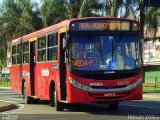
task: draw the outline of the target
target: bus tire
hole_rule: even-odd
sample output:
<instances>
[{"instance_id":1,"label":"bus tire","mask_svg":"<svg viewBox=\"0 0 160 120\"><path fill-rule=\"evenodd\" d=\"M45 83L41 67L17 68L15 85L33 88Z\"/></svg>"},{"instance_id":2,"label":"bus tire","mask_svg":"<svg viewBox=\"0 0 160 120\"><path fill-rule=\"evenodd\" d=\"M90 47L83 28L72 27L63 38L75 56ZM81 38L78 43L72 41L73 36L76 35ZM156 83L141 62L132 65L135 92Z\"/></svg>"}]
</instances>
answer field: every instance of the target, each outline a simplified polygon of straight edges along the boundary
<instances>
[{"instance_id":1,"label":"bus tire","mask_svg":"<svg viewBox=\"0 0 160 120\"><path fill-rule=\"evenodd\" d=\"M33 100L33 98L28 96L27 93L27 88L25 83L24 81L23 88L23 100L25 104L31 104Z\"/></svg>"},{"instance_id":2,"label":"bus tire","mask_svg":"<svg viewBox=\"0 0 160 120\"><path fill-rule=\"evenodd\" d=\"M109 109L112 110L118 110L119 104L119 102L115 102L117 103L110 103L109 105Z\"/></svg>"},{"instance_id":3,"label":"bus tire","mask_svg":"<svg viewBox=\"0 0 160 120\"><path fill-rule=\"evenodd\" d=\"M64 108L63 103L59 102L58 99L58 95L56 89L54 93L55 97L55 107L56 111L63 111Z\"/></svg>"}]
</instances>

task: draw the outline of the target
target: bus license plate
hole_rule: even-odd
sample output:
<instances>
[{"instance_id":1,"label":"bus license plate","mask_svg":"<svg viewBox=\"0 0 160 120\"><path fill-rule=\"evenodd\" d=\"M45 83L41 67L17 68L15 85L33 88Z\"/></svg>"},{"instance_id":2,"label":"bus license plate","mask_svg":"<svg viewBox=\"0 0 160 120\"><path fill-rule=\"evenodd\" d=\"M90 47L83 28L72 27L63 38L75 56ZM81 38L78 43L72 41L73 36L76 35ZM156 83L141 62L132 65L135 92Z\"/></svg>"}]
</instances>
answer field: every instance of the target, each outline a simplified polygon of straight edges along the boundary
<instances>
[{"instance_id":1,"label":"bus license plate","mask_svg":"<svg viewBox=\"0 0 160 120\"><path fill-rule=\"evenodd\" d=\"M105 93L104 95L105 97L109 97L116 96L116 93Z\"/></svg>"}]
</instances>

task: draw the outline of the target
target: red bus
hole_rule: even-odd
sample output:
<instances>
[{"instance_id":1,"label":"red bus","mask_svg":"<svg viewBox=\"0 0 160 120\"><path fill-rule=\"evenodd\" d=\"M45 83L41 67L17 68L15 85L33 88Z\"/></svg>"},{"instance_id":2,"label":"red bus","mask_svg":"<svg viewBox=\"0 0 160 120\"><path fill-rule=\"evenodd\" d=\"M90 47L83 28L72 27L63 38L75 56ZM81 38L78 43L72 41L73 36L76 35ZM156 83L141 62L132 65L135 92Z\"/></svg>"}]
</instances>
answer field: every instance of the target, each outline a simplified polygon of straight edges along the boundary
<instances>
[{"instance_id":1,"label":"red bus","mask_svg":"<svg viewBox=\"0 0 160 120\"><path fill-rule=\"evenodd\" d=\"M142 94L142 55L140 51L141 45L139 34L139 23L133 20L116 18L106 18L96 17L94 18L82 18L67 20L27 35L12 41L12 55L11 78L11 83L12 89L23 95L24 103L32 103L35 98L49 100L51 106L55 106L56 110L60 111L64 109L64 103L86 103L90 102L97 103L108 103L110 109L117 109L120 101L131 100L142 100Z\"/></svg>"}]
</instances>

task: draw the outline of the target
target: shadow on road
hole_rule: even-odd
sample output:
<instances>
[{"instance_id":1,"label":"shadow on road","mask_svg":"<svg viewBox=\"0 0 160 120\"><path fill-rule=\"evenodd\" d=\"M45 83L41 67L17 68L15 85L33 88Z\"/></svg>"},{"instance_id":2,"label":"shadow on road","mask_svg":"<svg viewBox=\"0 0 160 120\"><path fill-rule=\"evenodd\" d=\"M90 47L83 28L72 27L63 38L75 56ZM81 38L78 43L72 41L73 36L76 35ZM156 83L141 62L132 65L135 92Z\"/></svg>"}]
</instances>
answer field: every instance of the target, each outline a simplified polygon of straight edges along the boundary
<instances>
[{"instance_id":1,"label":"shadow on road","mask_svg":"<svg viewBox=\"0 0 160 120\"><path fill-rule=\"evenodd\" d=\"M123 104L123 101L120 105L118 110L111 110L109 109L107 104L72 104L66 105L67 110L66 108L64 111L77 112L85 112L90 114L101 115L115 115L120 116L137 115L160 115L160 109L157 108L160 108L160 101L135 101L131 101L129 102L124 102ZM135 103L135 102L136 102L136 106ZM157 107L154 107L155 106Z\"/></svg>"},{"instance_id":2,"label":"shadow on road","mask_svg":"<svg viewBox=\"0 0 160 120\"><path fill-rule=\"evenodd\" d=\"M64 104L65 108L63 112L62 110L63 113L68 112L73 113L77 114L75 113L83 112L88 114L101 115L112 115L123 116L127 116L131 114L132 115L160 115L160 101L124 101L126 102L121 102L119 106L118 110L110 110L107 104L99 104L93 103L75 104ZM33 103L39 105L48 105L49 108L49 101L44 100L40 100L41 101L37 104L38 103ZM54 108L53 109L54 111Z\"/></svg>"}]
</instances>

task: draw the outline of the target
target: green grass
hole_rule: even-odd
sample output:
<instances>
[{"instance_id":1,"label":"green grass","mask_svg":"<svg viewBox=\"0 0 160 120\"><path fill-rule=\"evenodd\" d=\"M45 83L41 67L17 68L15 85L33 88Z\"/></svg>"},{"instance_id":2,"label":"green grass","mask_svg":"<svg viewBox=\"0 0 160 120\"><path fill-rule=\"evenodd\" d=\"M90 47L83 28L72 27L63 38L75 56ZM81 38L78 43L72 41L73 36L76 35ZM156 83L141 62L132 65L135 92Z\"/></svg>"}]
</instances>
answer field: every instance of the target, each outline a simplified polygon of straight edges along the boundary
<instances>
[{"instance_id":1,"label":"green grass","mask_svg":"<svg viewBox=\"0 0 160 120\"><path fill-rule=\"evenodd\" d=\"M11 82L10 81L8 82L0 82L0 87L10 87L11 86Z\"/></svg>"},{"instance_id":2,"label":"green grass","mask_svg":"<svg viewBox=\"0 0 160 120\"><path fill-rule=\"evenodd\" d=\"M143 92L146 93L160 93L160 88L150 87L143 87Z\"/></svg>"}]
</instances>

